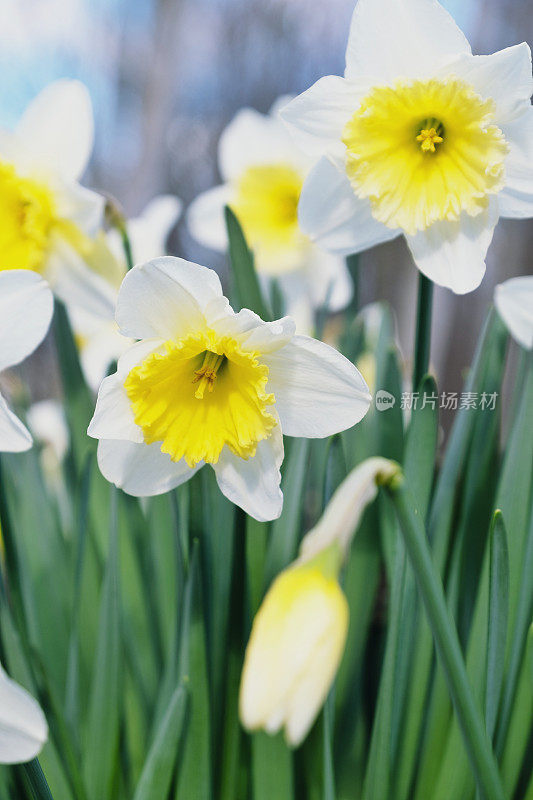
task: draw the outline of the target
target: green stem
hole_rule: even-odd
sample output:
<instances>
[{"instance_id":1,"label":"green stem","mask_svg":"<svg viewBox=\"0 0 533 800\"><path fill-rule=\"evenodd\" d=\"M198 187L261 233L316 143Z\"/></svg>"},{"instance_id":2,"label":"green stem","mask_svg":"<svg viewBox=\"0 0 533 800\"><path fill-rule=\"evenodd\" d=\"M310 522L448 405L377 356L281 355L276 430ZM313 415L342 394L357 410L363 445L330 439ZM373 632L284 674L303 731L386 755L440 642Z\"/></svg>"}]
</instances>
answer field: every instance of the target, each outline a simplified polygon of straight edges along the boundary
<instances>
[{"instance_id":1,"label":"green stem","mask_svg":"<svg viewBox=\"0 0 533 800\"><path fill-rule=\"evenodd\" d=\"M386 485L395 507L407 552L415 575L435 641L438 654L462 731L465 744L482 797L488 800L504 800L505 796L494 755L468 680L466 669L455 625L447 606L440 577L433 563L426 539L422 521L400 471Z\"/></svg>"},{"instance_id":2,"label":"green stem","mask_svg":"<svg viewBox=\"0 0 533 800\"><path fill-rule=\"evenodd\" d=\"M417 316L415 340L415 347L413 373L413 391L417 391L419 385L424 375L428 372L430 355L433 291L433 282L421 273L419 274L418 295Z\"/></svg>"},{"instance_id":3,"label":"green stem","mask_svg":"<svg viewBox=\"0 0 533 800\"><path fill-rule=\"evenodd\" d=\"M37 757L31 761L18 767L23 776L23 780L28 790L32 800L53 800L53 797Z\"/></svg>"},{"instance_id":4,"label":"green stem","mask_svg":"<svg viewBox=\"0 0 533 800\"><path fill-rule=\"evenodd\" d=\"M125 221L120 225L119 230L121 237L128 271L132 269L134 265L132 250L130 239L127 230L127 226Z\"/></svg>"}]
</instances>

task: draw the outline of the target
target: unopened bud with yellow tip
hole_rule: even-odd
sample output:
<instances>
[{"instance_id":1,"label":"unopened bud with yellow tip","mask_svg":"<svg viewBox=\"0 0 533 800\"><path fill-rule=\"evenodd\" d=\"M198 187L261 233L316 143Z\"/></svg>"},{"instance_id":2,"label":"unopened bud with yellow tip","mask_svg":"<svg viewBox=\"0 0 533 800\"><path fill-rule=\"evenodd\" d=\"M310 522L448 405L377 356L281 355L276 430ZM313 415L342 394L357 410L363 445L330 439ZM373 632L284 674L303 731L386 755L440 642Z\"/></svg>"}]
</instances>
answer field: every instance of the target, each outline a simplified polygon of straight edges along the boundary
<instances>
[{"instance_id":1,"label":"unopened bud with yellow tip","mask_svg":"<svg viewBox=\"0 0 533 800\"><path fill-rule=\"evenodd\" d=\"M266 595L254 621L246 652L240 691L240 715L243 725L250 731L263 729L272 735L283 728L288 745L296 747L303 741L325 700L335 677L345 647L349 618L348 603L339 583L339 572L364 508L376 496L378 479L397 468L385 459L376 458L368 460L352 471L333 496L318 524L303 540L299 558L276 578Z\"/></svg>"},{"instance_id":2,"label":"unopened bud with yellow tip","mask_svg":"<svg viewBox=\"0 0 533 800\"><path fill-rule=\"evenodd\" d=\"M325 699L335 675L344 649L348 626L348 605L337 578L341 562L341 551L336 544L310 561L302 564L297 562L281 573L272 584L255 619L246 654L240 693L240 715L244 726L250 730L262 728L273 734L284 727L287 741L291 746L299 745L313 722Z\"/></svg>"}]
</instances>

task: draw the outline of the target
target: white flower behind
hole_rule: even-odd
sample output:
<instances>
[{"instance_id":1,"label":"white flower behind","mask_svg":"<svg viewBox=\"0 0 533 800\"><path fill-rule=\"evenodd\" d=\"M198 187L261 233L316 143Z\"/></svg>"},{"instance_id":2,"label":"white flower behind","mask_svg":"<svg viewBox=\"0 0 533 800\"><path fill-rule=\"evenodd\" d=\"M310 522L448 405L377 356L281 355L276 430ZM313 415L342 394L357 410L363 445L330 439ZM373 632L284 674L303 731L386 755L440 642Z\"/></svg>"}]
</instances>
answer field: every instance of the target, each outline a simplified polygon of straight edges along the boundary
<instances>
[{"instance_id":1,"label":"white flower behind","mask_svg":"<svg viewBox=\"0 0 533 800\"><path fill-rule=\"evenodd\" d=\"M105 240L101 242L102 252L102 263L106 264L107 279L113 300L113 304L104 314L91 312L82 306L72 304L68 306L69 315L79 348L81 365L88 384L95 392L108 372L109 367L133 343L120 334L114 318L114 310L120 284L127 272L127 268L121 236L117 229L112 229L105 234ZM181 202L177 197L170 195L160 195L151 200L139 216L128 220L127 227L134 263L142 263L165 252L168 235L179 218L181 211Z\"/></svg>"},{"instance_id":2,"label":"white flower behind","mask_svg":"<svg viewBox=\"0 0 533 800\"><path fill-rule=\"evenodd\" d=\"M93 145L93 119L90 97L84 85L74 80L59 80L50 84L29 104L13 131L0 130L0 270L27 269L41 273L48 281L57 295L66 302L76 302L96 312L103 313L112 307L112 297L104 280L89 267L88 260L91 254L93 238L101 227L104 201L100 195L81 186L79 181L87 166Z\"/></svg>"},{"instance_id":3,"label":"white flower behind","mask_svg":"<svg viewBox=\"0 0 533 800\"><path fill-rule=\"evenodd\" d=\"M338 311L348 304L352 295L351 280L343 258L333 255L315 246L298 226L297 207L303 182L313 162L295 145L278 116L279 107L290 98L284 97L277 101L267 116L249 108L242 109L223 132L219 144L219 167L224 183L199 195L188 210L187 219L191 233L201 243L215 250L224 251L227 247L227 237L224 219L224 206L229 205L237 216L250 246L254 251L256 267L261 281L267 292L273 277L278 281L285 301L286 312L296 320L298 331L307 333L313 329L313 311L327 303L330 311Z\"/></svg>"},{"instance_id":4,"label":"white flower behind","mask_svg":"<svg viewBox=\"0 0 533 800\"><path fill-rule=\"evenodd\" d=\"M35 350L47 333L53 313L53 296L46 282L35 272L24 270L10 270L5 272L0 272L0 371L18 364ZM32 438L28 430L9 408L4 398L0 394L0 452L17 452L29 449L32 444Z\"/></svg>"},{"instance_id":5,"label":"white flower behind","mask_svg":"<svg viewBox=\"0 0 533 800\"><path fill-rule=\"evenodd\" d=\"M0 764L8 764L23 763L31 760L37 756L48 738L48 727L43 713L39 705L31 695L14 681L10 679L0 664Z\"/></svg>"},{"instance_id":6,"label":"white flower behind","mask_svg":"<svg viewBox=\"0 0 533 800\"><path fill-rule=\"evenodd\" d=\"M222 293L219 277L211 270L177 258L163 257L134 268L125 277L118 298L116 320L124 336L140 340L121 355L116 373L106 378L100 387L95 413L87 432L99 440L98 463L105 477L132 495L145 496L160 494L184 482L206 463L212 466L222 493L258 520L274 519L281 513L280 466L284 457L283 435L322 438L352 426L366 414L371 399L365 382L355 367L332 347L311 338L295 335L294 321L287 317L267 324L247 308L235 313Z\"/></svg>"},{"instance_id":7,"label":"white flower behind","mask_svg":"<svg viewBox=\"0 0 533 800\"><path fill-rule=\"evenodd\" d=\"M510 279L495 287L494 299L497 310L514 338L522 347L529 350L533 349L533 276L521 276Z\"/></svg>"},{"instance_id":8,"label":"white flower behind","mask_svg":"<svg viewBox=\"0 0 533 800\"><path fill-rule=\"evenodd\" d=\"M434 0L359 0L354 13L347 47L345 75L324 77L280 111L296 141L316 162L302 190L299 211L301 229L322 246L338 254L356 253L404 233L418 268L433 281L460 294L474 290L485 273L485 258L498 217L528 217L533 215L533 127L531 57L529 47L524 43L487 56L473 56L468 42L449 14Z\"/></svg>"}]
</instances>

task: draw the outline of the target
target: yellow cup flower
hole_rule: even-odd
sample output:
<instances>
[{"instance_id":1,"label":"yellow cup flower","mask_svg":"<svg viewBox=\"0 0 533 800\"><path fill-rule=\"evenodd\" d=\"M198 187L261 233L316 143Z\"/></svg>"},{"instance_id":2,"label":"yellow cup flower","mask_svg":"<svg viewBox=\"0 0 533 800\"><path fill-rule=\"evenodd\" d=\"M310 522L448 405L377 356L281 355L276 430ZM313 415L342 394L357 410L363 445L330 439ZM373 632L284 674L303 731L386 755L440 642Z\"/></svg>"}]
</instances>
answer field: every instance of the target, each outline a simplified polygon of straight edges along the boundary
<instances>
[{"instance_id":1,"label":"yellow cup flower","mask_svg":"<svg viewBox=\"0 0 533 800\"><path fill-rule=\"evenodd\" d=\"M283 727L290 746L298 746L307 733L324 701L337 671L345 646L349 615L347 601L338 583L337 575L341 559L341 552L338 546L333 546L308 563L292 566L280 574L271 586L255 619L246 653L240 693L240 715L244 726L250 730L263 728L270 733L275 733Z\"/></svg>"},{"instance_id":2,"label":"yellow cup flower","mask_svg":"<svg viewBox=\"0 0 533 800\"><path fill-rule=\"evenodd\" d=\"M299 210L300 227L313 241L336 254L350 254L404 234L418 268L433 281L461 294L477 288L485 272L485 258L498 217L533 217L533 127L531 55L526 42L488 56L473 56L468 42L451 17L436 0L359 0L354 12L348 42L344 77L326 76L280 111L299 145L316 161L302 189Z\"/></svg>"},{"instance_id":3,"label":"yellow cup flower","mask_svg":"<svg viewBox=\"0 0 533 800\"><path fill-rule=\"evenodd\" d=\"M219 167L224 183L201 194L192 202L187 214L187 222L193 236L205 246L225 252L227 248L227 237L224 218L224 206L229 205L239 220L249 245L254 251L255 263L261 280L267 284L275 278L282 292L286 312L295 319L298 332L307 333L313 329L313 311L327 303L330 311L338 311L348 304L352 295L352 283L344 259L318 248L300 228L298 220L298 205L303 183L313 163L294 142L278 116L279 105L287 102L287 97L278 99L268 114L262 114L250 108L241 109L222 133L219 148Z\"/></svg>"},{"instance_id":4,"label":"yellow cup flower","mask_svg":"<svg viewBox=\"0 0 533 800\"><path fill-rule=\"evenodd\" d=\"M281 513L280 466L284 456L283 435L321 438L352 426L363 417L371 403L367 385L354 365L333 348L309 337L295 335L294 321L288 317L266 323L246 308L236 314L223 296L219 278L214 271L177 258L163 257L132 268L124 279L118 297L116 320L123 336L142 340L131 346L119 359L117 372L103 380L89 434L99 439L98 460L103 475L130 494L141 496L157 495L186 481L205 464L212 466L222 493L258 520L274 519Z\"/></svg>"},{"instance_id":5,"label":"yellow cup flower","mask_svg":"<svg viewBox=\"0 0 533 800\"><path fill-rule=\"evenodd\" d=\"M42 274L65 303L76 303L95 313L112 316L114 307L112 291L106 281L90 265L94 237L101 228L104 202L102 196L81 186L79 181L87 166L93 144L93 119L90 97L84 85L74 80L58 80L48 85L30 102L13 130L2 130L0 138L0 271L18 269L31 270Z\"/></svg>"}]
</instances>

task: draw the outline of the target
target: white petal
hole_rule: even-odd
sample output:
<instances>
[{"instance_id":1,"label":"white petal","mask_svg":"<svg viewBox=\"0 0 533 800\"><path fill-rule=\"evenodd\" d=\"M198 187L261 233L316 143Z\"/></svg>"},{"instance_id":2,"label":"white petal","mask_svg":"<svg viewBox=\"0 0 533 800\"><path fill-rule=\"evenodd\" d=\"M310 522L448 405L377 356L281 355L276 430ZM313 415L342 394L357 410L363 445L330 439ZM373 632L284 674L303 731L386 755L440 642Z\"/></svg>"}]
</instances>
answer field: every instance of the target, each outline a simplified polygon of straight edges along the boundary
<instances>
[{"instance_id":1,"label":"white petal","mask_svg":"<svg viewBox=\"0 0 533 800\"><path fill-rule=\"evenodd\" d=\"M91 269L71 244L57 235L53 241L53 248L48 257L45 269L46 276L54 290L55 294L68 306L77 306L92 314L106 320L112 320L115 312L116 290L106 280Z\"/></svg>"},{"instance_id":2,"label":"white petal","mask_svg":"<svg viewBox=\"0 0 533 800\"><path fill-rule=\"evenodd\" d=\"M132 269L127 274L120 289L117 303L116 320L124 335L137 339L149 338L153 337L177 340L192 330L198 330L205 326L202 310L213 300L222 295L220 281L215 271L182 259L168 256L155 259Z\"/></svg>"},{"instance_id":3,"label":"white petal","mask_svg":"<svg viewBox=\"0 0 533 800\"><path fill-rule=\"evenodd\" d=\"M493 54L480 56L464 55L457 61L446 67L446 71L460 77L473 86L482 97L492 99L495 104L495 120L497 125L501 127L524 112L525 108L530 105L530 98L533 91L533 83L530 47L524 42L517 45L506 48Z\"/></svg>"},{"instance_id":4,"label":"white petal","mask_svg":"<svg viewBox=\"0 0 533 800\"><path fill-rule=\"evenodd\" d=\"M19 419L9 408L4 398L0 394L0 452L21 452L30 449L32 445L32 438L30 433Z\"/></svg>"},{"instance_id":5,"label":"white petal","mask_svg":"<svg viewBox=\"0 0 533 800\"><path fill-rule=\"evenodd\" d=\"M295 323L290 317L286 317L266 323L254 312L248 309L242 309L237 314L233 311L224 297L225 303L217 302L206 309L206 318L209 326L215 330L219 336L231 336L238 339L240 344L244 350L267 353L277 350L286 345L291 339L295 332Z\"/></svg>"},{"instance_id":6,"label":"white petal","mask_svg":"<svg viewBox=\"0 0 533 800\"><path fill-rule=\"evenodd\" d=\"M308 271L302 270L279 274L277 282L282 295L284 305L283 309L295 324L295 332L306 335L312 335L314 328L314 309ZM265 287L265 293L270 291L270 279L263 276L261 282Z\"/></svg>"},{"instance_id":7,"label":"white petal","mask_svg":"<svg viewBox=\"0 0 533 800\"><path fill-rule=\"evenodd\" d=\"M162 350L164 343L161 339L150 339L131 344L127 348L120 356L118 360L117 371L103 380L99 389L95 411L88 429L88 435L95 438L118 439L139 442L143 441L142 431L135 423L130 403L124 388L124 382L131 369L139 364L155 350ZM121 336L125 342L130 341Z\"/></svg>"},{"instance_id":8,"label":"white petal","mask_svg":"<svg viewBox=\"0 0 533 800\"><path fill-rule=\"evenodd\" d=\"M261 164L276 163L286 163L303 166L306 161L302 157L281 120L260 113L250 108L240 110L221 135L219 146L219 168L224 181L235 181L247 167Z\"/></svg>"},{"instance_id":9,"label":"white petal","mask_svg":"<svg viewBox=\"0 0 533 800\"><path fill-rule=\"evenodd\" d=\"M16 132L25 145L34 160L50 170L58 171L66 180L76 181L85 170L92 150L94 131L92 108L90 97L86 87L78 81L70 80L59 80L50 84L30 103L18 124Z\"/></svg>"},{"instance_id":10,"label":"white petal","mask_svg":"<svg viewBox=\"0 0 533 800\"><path fill-rule=\"evenodd\" d=\"M26 690L10 679L0 665L0 764L24 763L31 760L37 756L47 739L48 735L48 727L43 713L38 703Z\"/></svg>"},{"instance_id":11,"label":"white petal","mask_svg":"<svg viewBox=\"0 0 533 800\"><path fill-rule=\"evenodd\" d=\"M527 111L512 122L506 125L504 132L510 147L509 153L506 159L505 170L506 184L498 196L499 210L502 217L527 218L533 216L533 108L528 106Z\"/></svg>"},{"instance_id":12,"label":"white petal","mask_svg":"<svg viewBox=\"0 0 533 800\"><path fill-rule=\"evenodd\" d=\"M48 330L53 312L53 296L46 282L35 272L28 270L8 270L0 273L0 371L21 361L34 351L44 338Z\"/></svg>"},{"instance_id":13,"label":"white petal","mask_svg":"<svg viewBox=\"0 0 533 800\"><path fill-rule=\"evenodd\" d=\"M327 76L322 78L282 109L280 113L281 118L287 125L296 143L311 157L316 159L325 154L331 153L341 158L345 155L346 148L341 139L344 127L359 106L361 100L368 91L370 86L366 83L359 85L337 76Z\"/></svg>"},{"instance_id":14,"label":"white petal","mask_svg":"<svg viewBox=\"0 0 533 800\"><path fill-rule=\"evenodd\" d=\"M371 397L364 379L352 363L329 345L311 338L297 335L282 349L263 358L269 369L269 379L266 390L275 393L276 407L284 433L290 436L321 438L349 428L361 420L369 408Z\"/></svg>"},{"instance_id":15,"label":"white petal","mask_svg":"<svg viewBox=\"0 0 533 800\"><path fill-rule=\"evenodd\" d=\"M124 387L124 374L114 373L103 380L100 387L94 414L87 431L88 435L94 438L110 440L125 440L138 443L144 443L143 434L141 428L135 424L132 408Z\"/></svg>"},{"instance_id":16,"label":"white petal","mask_svg":"<svg viewBox=\"0 0 533 800\"><path fill-rule=\"evenodd\" d=\"M431 76L440 66L452 57L471 52L469 43L448 12L435 0L359 0L353 15L346 54L346 77L352 79L367 77L374 83L387 83L400 78L422 78Z\"/></svg>"},{"instance_id":17,"label":"white petal","mask_svg":"<svg viewBox=\"0 0 533 800\"><path fill-rule=\"evenodd\" d=\"M368 201L359 199L354 192L342 166L326 157L322 157L306 178L300 198L298 214L301 229L318 245L331 252L344 255L362 251L382 242L390 240L398 236L402 232L396 229L392 230L374 219Z\"/></svg>"},{"instance_id":18,"label":"white petal","mask_svg":"<svg viewBox=\"0 0 533 800\"><path fill-rule=\"evenodd\" d=\"M56 203L56 210L59 217L71 221L86 234L91 237L95 236L102 227L105 203L105 198L98 193L77 184L61 184L52 182Z\"/></svg>"},{"instance_id":19,"label":"white petal","mask_svg":"<svg viewBox=\"0 0 533 800\"><path fill-rule=\"evenodd\" d=\"M526 162L533 160L533 108L528 100L521 114L517 115L516 118L502 125L502 130L509 145L510 149L506 159L506 173L510 167L515 171Z\"/></svg>"},{"instance_id":20,"label":"white petal","mask_svg":"<svg viewBox=\"0 0 533 800\"><path fill-rule=\"evenodd\" d=\"M215 187L200 194L190 205L186 215L187 225L192 236L203 245L217 251L225 251L227 247L227 234L224 215L224 207L231 202L233 195L232 189L227 185Z\"/></svg>"},{"instance_id":21,"label":"white petal","mask_svg":"<svg viewBox=\"0 0 533 800\"><path fill-rule=\"evenodd\" d=\"M89 338L81 347L80 359L85 378L91 389L96 393L102 381L108 374L110 365L118 359L130 346L133 342L120 334L114 322L102 322L99 331Z\"/></svg>"},{"instance_id":22,"label":"white petal","mask_svg":"<svg viewBox=\"0 0 533 800\"><path fill-rule=\"evenodd\" d=\"M333 313L344 309L351 301L353 294L353 283L344 257L322 251L317 246L314 250L307 269L307 278L314 306L320 309L328 300L328 310Z\"/></svg>"},{"instance_id":23,"label":"white petal","mask_svg":"<svg viewBox=\"0 0 533 800\"><path fill-rule=\"evenodd\" d=\"M510 279L496 287L494 297L496 307L500 315L506 324L514 339L526 349L533 349L533 276L528 275Z\"/></svg>"},{"instance_id":24,"label":"white petal","mask_svg":"<svg viewBox=\"0 0 533 800\"><path fill-rule=\"evenodd\" d=\"M280 487L280 467L284 457L283 438L278 424L269 438L258 443L255 456L245 460L233 454L227 446L223 448L218 462L213 465L219 487L225 496L251 516L260 521L266 521L278 518L282 512L283 497Z\"/></svg>"},{"instance_id":25,"label":"white petal","mask_svg":"<svg viewBox=\"0 0 533 800\"><path fill-rule=\"evenodd\" d=\"M167 194L154 197L146 206L139 216L130 220L128 224L128 230L132 246L135 263L141 263L164 254L166 241L170 232L176 223L182 211L182 201L174 195Z\"/></svg>"},{"instance_id":26,"label":"white petal","mask_svg":"<svg viewBox=\"0 0 533 800\"><path fill-rule=\"evenodd\" d=\"M420 271L435 283L450 289L457 294L463 294L474 290L479 286L485 273L485 257L493 236L494 228L498 218L493 203L489 211L476 217L472 217L463 213L458 222L438 222L414 236L407 236L407 241L415 262Z\"/></svg>"},{"instance_id":27,"label":"white petal","mask_svg":"<svg viewBox=\"0 0 533 800\"><path fill-rule=\"evenodd\" d=\"M203 461L192 470L183 459L178 462L173 462L168 454L162 453L158 443L149 445L117 440L99 440L97 456L99 468L105 478L128 494L139 497L146 497L162 494L185 482L203 466Z\"/></svg>"}]
</instances>

